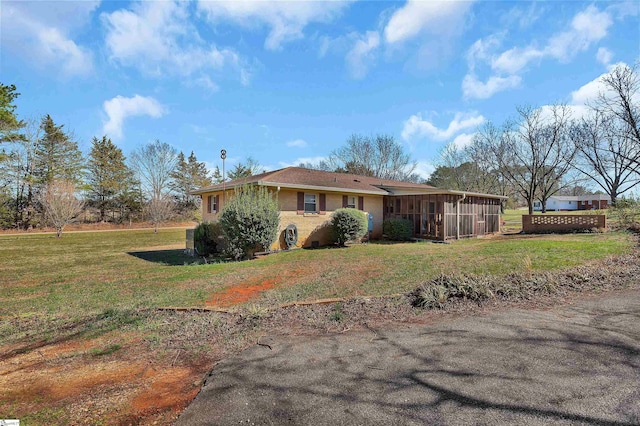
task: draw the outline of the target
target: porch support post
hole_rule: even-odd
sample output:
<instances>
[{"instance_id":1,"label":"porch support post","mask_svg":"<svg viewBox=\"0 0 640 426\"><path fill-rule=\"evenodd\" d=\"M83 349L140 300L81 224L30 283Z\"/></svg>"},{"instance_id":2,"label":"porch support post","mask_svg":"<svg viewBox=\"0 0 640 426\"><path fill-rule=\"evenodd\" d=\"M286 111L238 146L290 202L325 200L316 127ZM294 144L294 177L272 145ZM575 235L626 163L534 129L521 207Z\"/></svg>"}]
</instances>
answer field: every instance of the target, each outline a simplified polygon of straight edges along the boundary
<instances>
[{"instance_id":1,"label":"porch support post","mask_svg":"<svg viewBox=\"0 0 640 426\"><path fill-rule=\"evenodd\" d=\"M460 203L466 198L466 194L463 193L461 197L456 202L456 224L457 222L456 231L456 239L459 240L460 238Z\"/></svg>"}]
</instances>

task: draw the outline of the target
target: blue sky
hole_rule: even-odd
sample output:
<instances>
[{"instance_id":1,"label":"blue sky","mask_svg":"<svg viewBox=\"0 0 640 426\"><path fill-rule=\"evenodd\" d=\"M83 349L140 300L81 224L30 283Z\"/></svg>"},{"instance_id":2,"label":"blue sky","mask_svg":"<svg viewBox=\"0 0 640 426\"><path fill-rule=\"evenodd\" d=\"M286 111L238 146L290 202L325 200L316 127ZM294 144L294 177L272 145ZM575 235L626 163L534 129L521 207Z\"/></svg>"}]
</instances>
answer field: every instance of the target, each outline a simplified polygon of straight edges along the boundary
<instances>
[{"instance_id":1,"label":"blue sky","mask_svg":"<svg viewBox=\"0 0 640 426\"><path fill-rule=\"evenodd\" d=\"M520 1L471 1L345 2L261 1L257 2L175 1L18 1L2 1L0 82L16 85L21 95L16 104L21 118L49 115L72 131L86 153L92 137L106 134L127 153L140 145L160 138L186 153L193 151L211 167L222 164L218 152L223 148L228 151L227 167L251 155L269 170L323 158L344 143L352 133L391 134L410 151L422 175L428 175L443 146L452 142L459 146L468 143L475 129L488 119L498 123L513 115L517 105L528 104L539 106L561 101L573 106L576 116L584 112L584 104L598 93L597 79L616 63L632 64L640 59L640 2Z\"/></svg>"}]
</instances>

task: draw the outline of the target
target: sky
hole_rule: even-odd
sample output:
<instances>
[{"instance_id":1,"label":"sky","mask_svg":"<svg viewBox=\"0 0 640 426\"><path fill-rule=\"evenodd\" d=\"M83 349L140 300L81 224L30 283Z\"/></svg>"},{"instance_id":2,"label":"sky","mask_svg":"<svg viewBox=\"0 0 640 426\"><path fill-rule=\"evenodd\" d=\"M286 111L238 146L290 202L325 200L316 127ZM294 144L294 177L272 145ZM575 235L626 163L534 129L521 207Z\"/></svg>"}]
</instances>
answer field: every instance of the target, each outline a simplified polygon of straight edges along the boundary
<instances>
[{"instance_id":1,"label":"sky","mask_svg":"<svg viewBox=\"0 0 640 426\"><path fill-rule=\"evenodd\" d=\"M220 149L227 150L226 170L251 156L267 170L321 160L345 143L352 134L391 134L418 163L418 172L425 177L433 170L441 150L449 142L461 147L469 143L475 130L489 120L499 124L513 116L518 105L542 106L560 102L573 106L576 117L585 112L585 104L599 93L598 79L619 62L632 65L640 60L640 2L522 1L233 1L18 1L2 0L0 18L0 82L18 86L17 112L20 118L39 118L46 114L72 132L84 152L89 152L92 137L109 136L127 155L138 146L159 139L213 167L222 165Z\"/></svg>"}]
</instances>

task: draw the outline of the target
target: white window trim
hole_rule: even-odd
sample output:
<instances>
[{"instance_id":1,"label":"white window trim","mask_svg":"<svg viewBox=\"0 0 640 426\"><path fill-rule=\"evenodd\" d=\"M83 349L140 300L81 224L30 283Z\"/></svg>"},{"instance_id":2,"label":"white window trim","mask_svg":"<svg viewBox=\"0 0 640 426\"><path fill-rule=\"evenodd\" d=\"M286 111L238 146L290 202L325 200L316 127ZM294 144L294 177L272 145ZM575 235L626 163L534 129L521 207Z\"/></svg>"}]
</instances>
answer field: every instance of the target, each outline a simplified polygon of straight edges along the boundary
<instances>
[{"instance_id":1,"label":"white window trim","mask_svg":"<svg viewBox=\"0 0 640 426\"><path fill-rule=\"evenodd\" d=\"M357 206L358 199L357 196L355 196L347 195L347 208L356 208ZM349 199L353 198L354 204L350 203L351 200Z\"/></svg>"},{"instance_id":2,"label":"white window trim","mask_svg":"<svg viewBox=\"0 0 640 426\"><path fill-rule=\"evenodd\" d=\"M316 193L309 193L305 192L304 195L304 213L307 214L311 213L312 214L316 214L319 212L318 207L319 209L318 203L319 205L319 195ZM313 196L315 201L313 204L315 205L315 210L311 211L312 210L307 210L307 196Z\"/></svg>"}]
</instances>

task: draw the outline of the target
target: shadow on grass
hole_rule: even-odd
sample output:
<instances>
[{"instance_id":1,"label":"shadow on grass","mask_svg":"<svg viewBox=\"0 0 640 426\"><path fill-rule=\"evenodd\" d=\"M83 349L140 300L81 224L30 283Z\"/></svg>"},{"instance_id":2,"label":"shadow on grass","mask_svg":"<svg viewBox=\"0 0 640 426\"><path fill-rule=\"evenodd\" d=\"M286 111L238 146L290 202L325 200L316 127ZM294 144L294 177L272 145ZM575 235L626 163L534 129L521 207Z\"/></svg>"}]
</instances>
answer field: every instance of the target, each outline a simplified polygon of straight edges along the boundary
<instances>
[{"instance_id":1,"label":"shadow on grass","mask_svg":"<svg viewBox=\"0 0 640 426\"><path fill-rule=\"evenodd\" d=\"M183 249L174 249L172 250L158 250L150 251L128 252L127 254L143 260L168 266L182 266L202 263L200 258L190 256L185 254Z\"/></svg>"}]
</instances>

